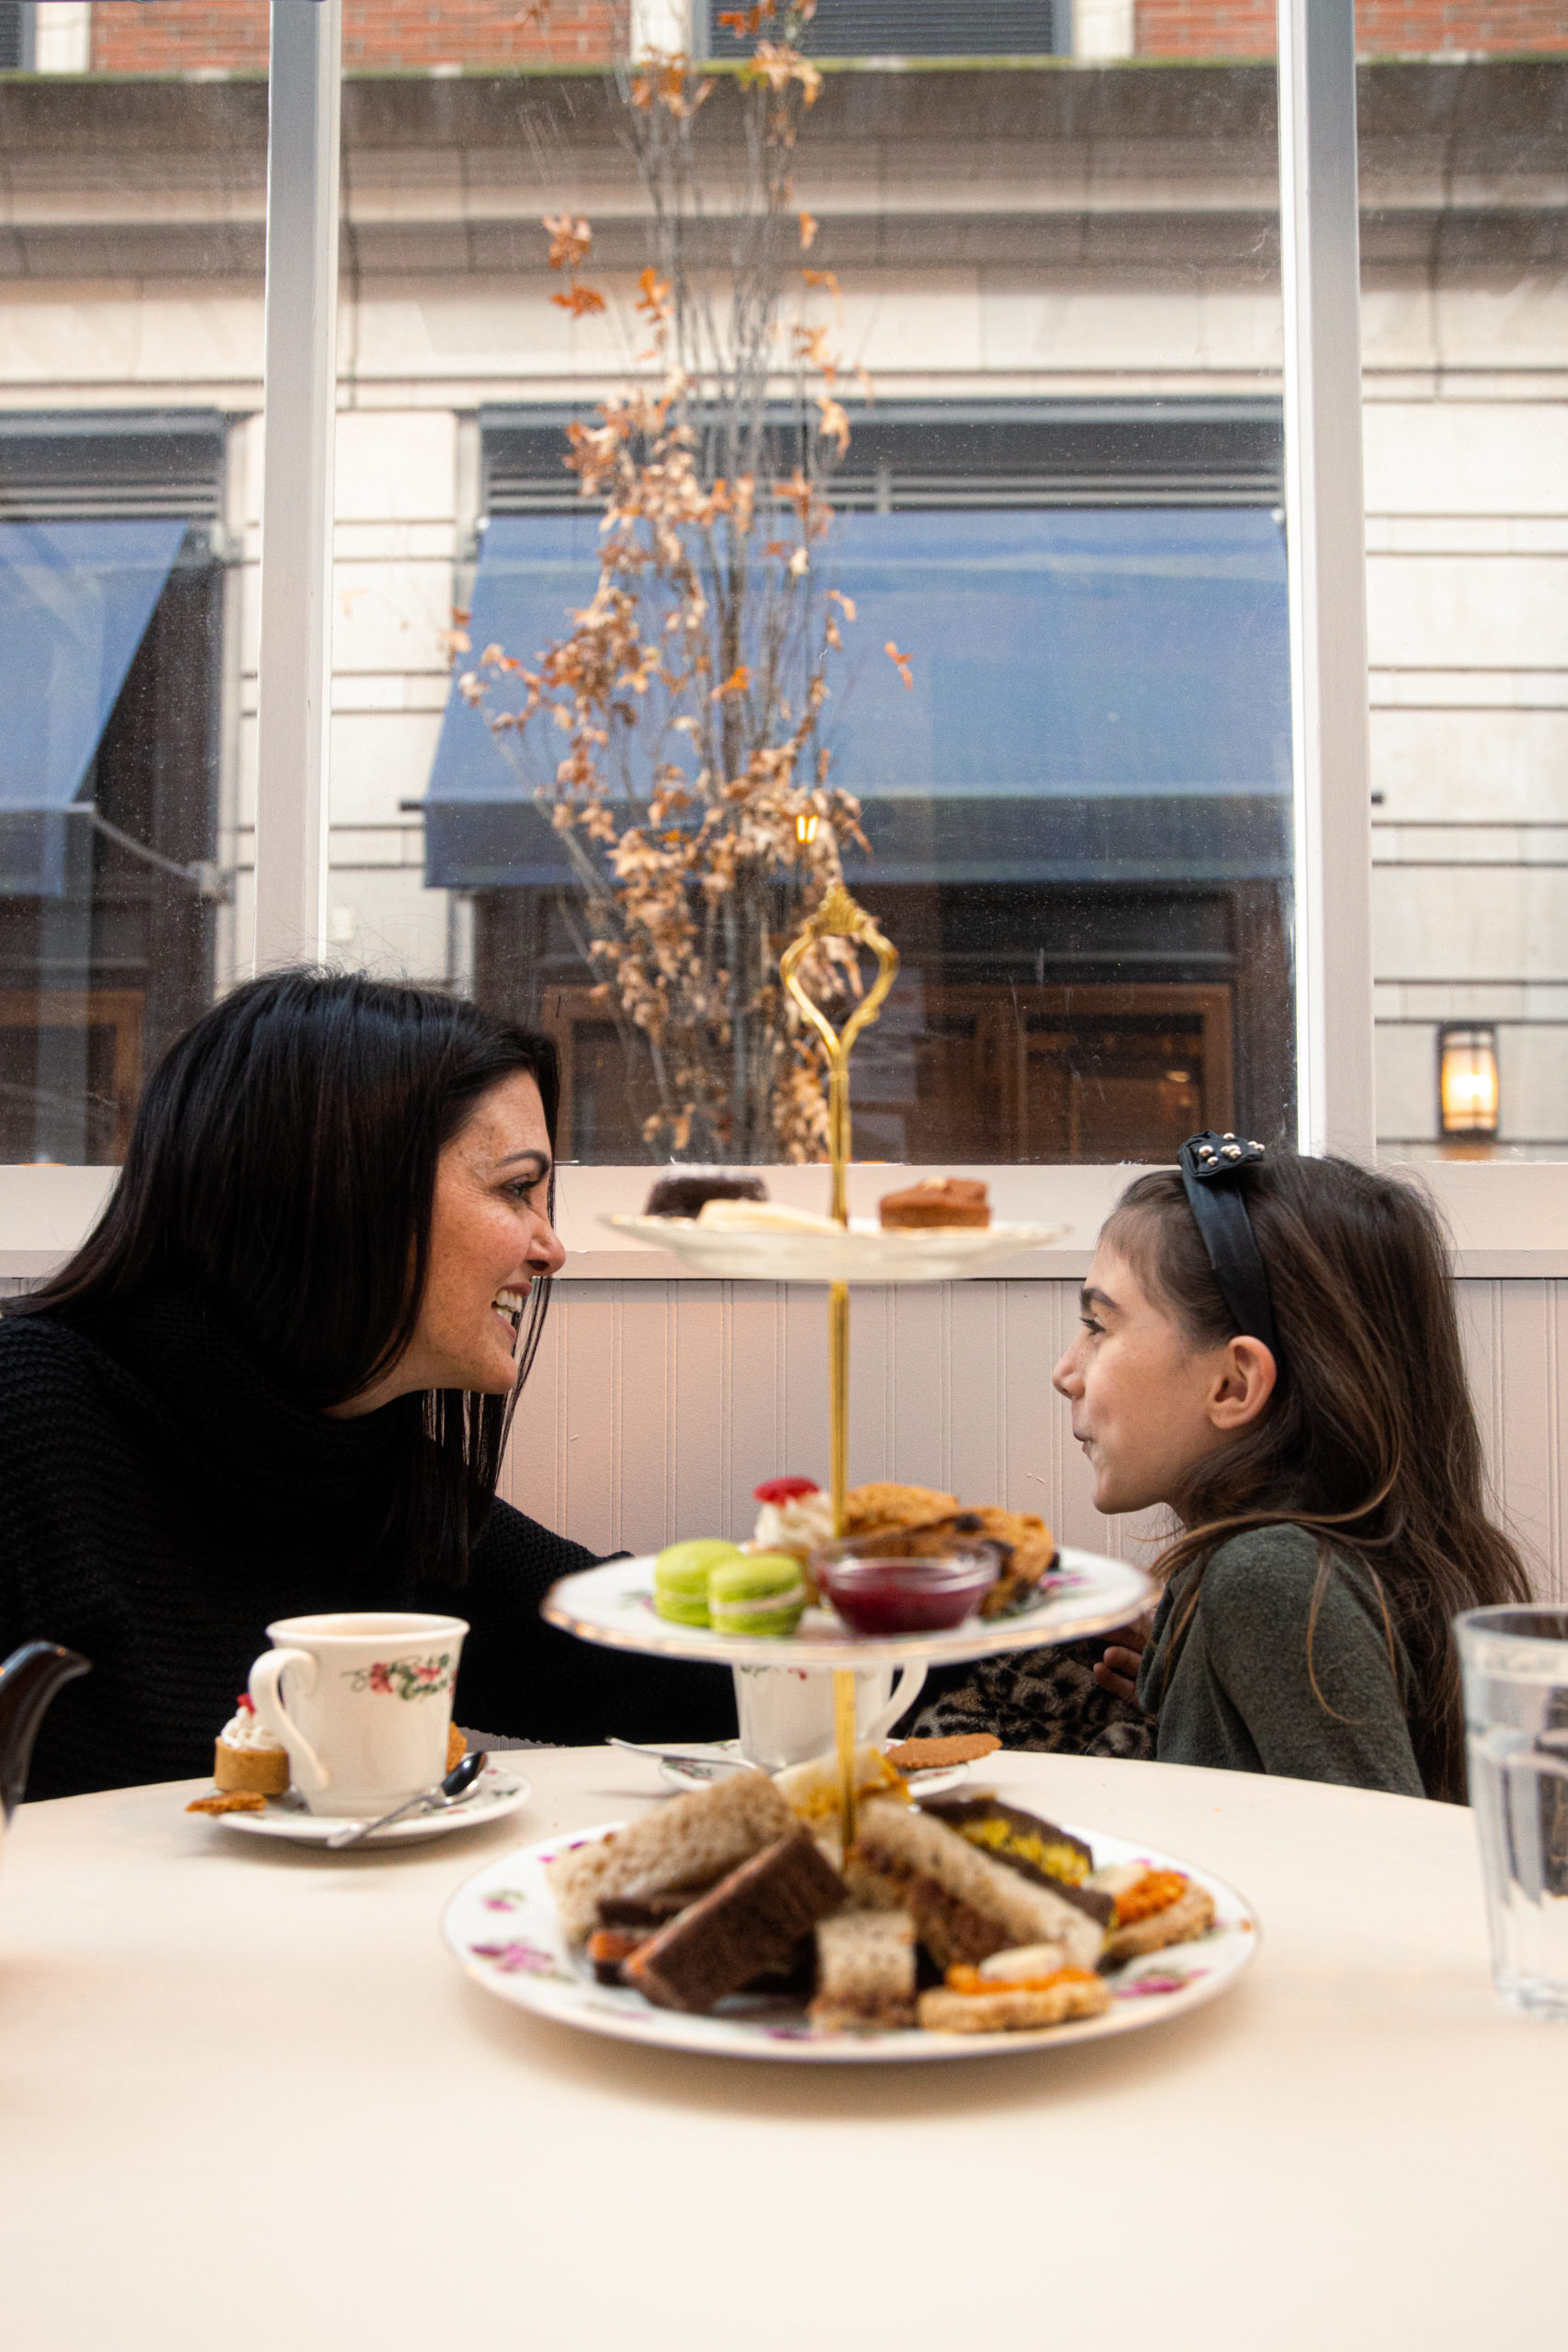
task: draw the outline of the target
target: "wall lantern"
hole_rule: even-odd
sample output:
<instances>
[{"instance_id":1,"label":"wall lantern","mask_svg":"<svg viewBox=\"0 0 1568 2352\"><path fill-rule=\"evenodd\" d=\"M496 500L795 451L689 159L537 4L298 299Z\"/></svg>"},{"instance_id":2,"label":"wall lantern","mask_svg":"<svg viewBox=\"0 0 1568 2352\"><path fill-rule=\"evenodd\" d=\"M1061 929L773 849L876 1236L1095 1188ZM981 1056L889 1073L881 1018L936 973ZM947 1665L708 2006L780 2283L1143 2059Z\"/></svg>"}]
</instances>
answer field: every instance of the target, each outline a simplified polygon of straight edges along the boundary
<instances>
[{"instance_id":1,"label":"wall lantern","mask_svg":"<svg viewBox=\"0 0 1568 2352\"><path fill-rule=\"evenodd\" d=\"M1499 1120L1499 1079L1496 1029L1492 1025L1443 1025L1438 1032L1438 1097L1441 1136L1483 1141L1495 1139Z\"/></svg>"},{"instance_id":2,"label":"wall lantern","mask_svg":"<svg viewBox=\"0 0 1568 2352\"><path fill-rule=\"evenodd\" d=\"M796 816L795 824L797 841L803 844L809 844L815 842L818 826L818 817L813 813L801 813Z\"/></svg>"}]
</instances>

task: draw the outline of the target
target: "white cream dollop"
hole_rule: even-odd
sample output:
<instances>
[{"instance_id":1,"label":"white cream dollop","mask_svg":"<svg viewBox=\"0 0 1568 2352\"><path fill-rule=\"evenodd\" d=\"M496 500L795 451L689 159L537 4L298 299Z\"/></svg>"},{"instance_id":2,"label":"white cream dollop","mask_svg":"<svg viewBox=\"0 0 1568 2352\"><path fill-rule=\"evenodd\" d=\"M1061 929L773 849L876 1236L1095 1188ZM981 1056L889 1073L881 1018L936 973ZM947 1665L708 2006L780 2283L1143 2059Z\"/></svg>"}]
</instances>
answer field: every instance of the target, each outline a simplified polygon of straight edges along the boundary
<instances>
[{"instance_id":1,"label":"white cream dollop","mask_svg":"<svg viewBox=\"0 0 1568 2352\"><path fill-rule=\"evenodd\" d=\"M282 1753L283 1744L263 1724L252 1707L242 1705L218 1736L221 1744L231 1748L261 1753Z\"/></svg>"},{"instance_id":2,"label":"white cream dollop","mask_svg":"<svg viewBox=\"0 0 1568 2352\"><path fill-rule=\"evenodd\" d=\"M804 1555L833 1539L834 1530L831 1498L819 1489L779 1503L765 1502L760 1510L750 1548L760 1551L781 1550Z\"/></svg>"}]
</instances>

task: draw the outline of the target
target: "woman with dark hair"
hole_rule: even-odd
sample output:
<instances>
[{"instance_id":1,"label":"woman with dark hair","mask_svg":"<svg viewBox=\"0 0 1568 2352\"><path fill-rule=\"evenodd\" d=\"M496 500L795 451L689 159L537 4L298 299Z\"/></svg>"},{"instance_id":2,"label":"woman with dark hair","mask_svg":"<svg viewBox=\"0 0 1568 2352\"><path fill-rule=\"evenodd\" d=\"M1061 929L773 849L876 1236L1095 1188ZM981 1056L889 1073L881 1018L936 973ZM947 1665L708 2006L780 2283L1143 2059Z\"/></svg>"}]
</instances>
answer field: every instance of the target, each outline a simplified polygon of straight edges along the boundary
<instances>
[{"instance_id":1,"label":"woman with dark hair","mask_svg":"<svg viewBox=\"0 0 1568 2352\"><path fill-rule=\"evenodd\" d=\"M1156 1569L1165 1589L1147 1642L1122 1634L1095 1671L1117 1721L1082 1744L1016 1721L1019 1683L985 1668L940 1703L944 1726L989 1722L1017 1745L1124 1747L1136 1709L1150 1718L1159 1760L1282 1774L1464 1801L1463 1713L1451 1619L1462 1609L1529 1599L1528 1578L1514 1545L1486 1515L1481 1443L1468 1391L1441 1229L1429 1201L1411 1185L1337 1159L1295 1158L1213 1135L1184 1146L1181 1167L1137 1178L1103 1227L1083 1295L1079 1334L1053 1373L1093 1473L1096 1508L1118 1515L1163 1504L1179 1524Z\"/></svg>"},{"instance_id":2,"label":"woman with dark hair","mask_svg":"<svg viewBox=\"0 0 1568 2352\"><path fill-rule=\"evenodd\" d=\"M552 1043L434 992L305 970L275 974L236 989L176 1043L146 1085L121 1177L97 1228L44 1287L9 1303L0 1331L0 1654L37 1635L79 1649L96 1671L61 1695L40 1732L28 1787L33 1797L201 1773L274 1618L362 1608L442 1610L468 1620L455 1715L488 1732L570 1744L623 1736L722 1736L734 1728L728 1675L594 1649L544 1625L537 1605L548 1584L592 1557L495 1498L502 1449L563 1253L552 1225L558 1073Z\"/></svg>"}]
</instances>

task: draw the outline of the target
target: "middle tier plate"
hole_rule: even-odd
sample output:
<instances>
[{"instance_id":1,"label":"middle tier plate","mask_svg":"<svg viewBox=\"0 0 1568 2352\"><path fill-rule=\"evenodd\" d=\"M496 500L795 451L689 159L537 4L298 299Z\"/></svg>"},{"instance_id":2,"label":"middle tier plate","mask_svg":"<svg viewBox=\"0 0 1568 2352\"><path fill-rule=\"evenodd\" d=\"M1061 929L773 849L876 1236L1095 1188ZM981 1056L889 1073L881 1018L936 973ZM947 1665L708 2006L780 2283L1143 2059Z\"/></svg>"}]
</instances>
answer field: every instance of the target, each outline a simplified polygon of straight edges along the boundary
<instances>
[{"instance_id":1,"label":"middle tier plate","mask_svg":"<svg viewBox=\"0 0 1568 2352\"><path fill-rule=\"evenodd\" d=\"M951 1281L973 1275L1021 1252L1050 1247L1072 1230L1066 1225L997 1224L985 1227L887 1228L860 1219L837 1231L727 1230L690 1219L617 1214L601 1217L600 1223L649 1247L668 1250L697 1272L717 1279L882 1284Z\"/></svg>"},{"instance_id":2,"label":"middle tier plate","mask_svg":"<svg viewBox=\"0 0 1568 2352\"><path fill-rule=\"evenodd\" d=\"M809 1609L792 1637L734 1635L671 1623L656 1614L653 1603L654 1555L613 1560L558 1580L546 1595L541 1610L547 1622L581 1638L625 1650L724 1664L818 1669L893 1665L901 1661L959 1662L1108 1633L1141 1616L1155 1593L1152 1581L1140 1568L1106 1556L1065 1546L1038 1597L1014 1614L992 1620L973 1618L954 1628L870 1638L856 1635L828 1608Z\"/></svg>"}]
</instances>

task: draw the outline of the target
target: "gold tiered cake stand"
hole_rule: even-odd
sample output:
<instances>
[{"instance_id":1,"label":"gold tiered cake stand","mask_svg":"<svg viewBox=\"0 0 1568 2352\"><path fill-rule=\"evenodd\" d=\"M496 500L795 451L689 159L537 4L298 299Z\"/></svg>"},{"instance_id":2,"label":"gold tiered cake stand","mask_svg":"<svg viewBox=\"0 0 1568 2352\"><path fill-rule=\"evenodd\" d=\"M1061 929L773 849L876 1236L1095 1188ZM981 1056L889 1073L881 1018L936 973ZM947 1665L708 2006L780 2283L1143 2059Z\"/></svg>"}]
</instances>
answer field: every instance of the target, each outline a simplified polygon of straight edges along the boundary
<instances>
[{"instance_id":1,"label":"gold tiered cake stand","mask_svg":"<svg viewBox=\"0 0 1568 2352\"><path fill-rule=\"evenodd\" d=\"M1021 1251L1058 1241L1068 1228L1014 1223L978 1228L886 1229L851 1222L846 1178L851 1154L849 1063L857 1039L878 1017L899 967L897 950L840 883L834 886L784 953L779 966L783 985L825 1046L833 1231L726 1230L685 1219L618 1215L604 1221L641 1243L672 1252L695 1271L718 1279L827 1283L829 1308L830 1495L836 1532L844 1534L849 1442L850 1285L939 1282L969 1276ZM854 1835L855 1670L906 1661L957 1661L1106 1633L1141 1614L1153 1590L1147 1577L1123 1562L1066 1549L1042 1592L1012 1615L970 1621L952 1630L868 1638L855 1636L827 1609L808 1610L794 1637L728 1635L662 1621L653 1610L653 1557L615 1561L561 1579L545 1598L544 1614L562 1629L611 1646L732 1665L788 1667L833 1672L835 1736L845 1849ZM801 967L814 946L827 938L847 939L875 956L877 978L840 1029L835 1028L802 985Z\"/></svg>"}]
</instances>

